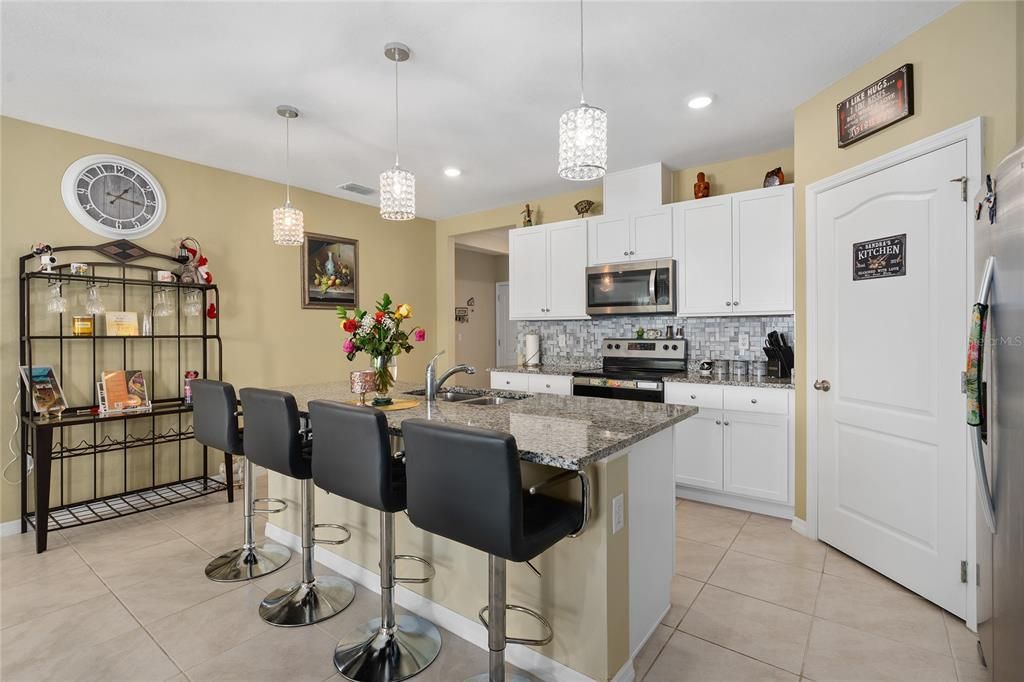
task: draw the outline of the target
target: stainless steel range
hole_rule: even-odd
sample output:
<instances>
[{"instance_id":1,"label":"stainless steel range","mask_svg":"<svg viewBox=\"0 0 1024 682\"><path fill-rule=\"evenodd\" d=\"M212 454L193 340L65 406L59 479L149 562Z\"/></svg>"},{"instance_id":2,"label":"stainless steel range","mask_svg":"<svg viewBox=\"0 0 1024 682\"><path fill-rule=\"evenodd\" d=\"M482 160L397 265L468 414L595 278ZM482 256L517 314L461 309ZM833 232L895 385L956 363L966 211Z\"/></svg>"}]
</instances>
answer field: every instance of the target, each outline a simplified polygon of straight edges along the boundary
<instances>
[{"instance_id":1,"label":"stainless steel range","mask_svg":"<svg viewBox=\"0 0 1024 682\"><path fill-rule=\"evenodd\" d=\"M687 343L685 339L635 339L605 339L602 343L602 369L573 372L573 395L651 402L664 402L664 377L676 374L685 374L687 369Z\"/></svg>"}]
</instances>

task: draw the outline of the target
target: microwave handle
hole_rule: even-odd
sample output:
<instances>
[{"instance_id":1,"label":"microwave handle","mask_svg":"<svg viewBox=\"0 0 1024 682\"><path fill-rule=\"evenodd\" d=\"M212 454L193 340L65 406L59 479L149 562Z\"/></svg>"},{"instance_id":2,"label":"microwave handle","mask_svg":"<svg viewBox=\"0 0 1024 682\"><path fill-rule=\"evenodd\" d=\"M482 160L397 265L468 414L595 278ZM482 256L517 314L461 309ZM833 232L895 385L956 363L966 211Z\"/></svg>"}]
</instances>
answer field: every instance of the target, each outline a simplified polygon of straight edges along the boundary
<instances>
[{"instance_id":1,"label":"microwave handle","mask_svg":"<svg viewBox=\"0 0 1024 682\"><path fill-rule=\"evenodd\" d=\"M653 267L650 271L649 280L649 287L650 305L657 305L656 286L656 279L657 269Z\"/></svg>"}]
</instances>

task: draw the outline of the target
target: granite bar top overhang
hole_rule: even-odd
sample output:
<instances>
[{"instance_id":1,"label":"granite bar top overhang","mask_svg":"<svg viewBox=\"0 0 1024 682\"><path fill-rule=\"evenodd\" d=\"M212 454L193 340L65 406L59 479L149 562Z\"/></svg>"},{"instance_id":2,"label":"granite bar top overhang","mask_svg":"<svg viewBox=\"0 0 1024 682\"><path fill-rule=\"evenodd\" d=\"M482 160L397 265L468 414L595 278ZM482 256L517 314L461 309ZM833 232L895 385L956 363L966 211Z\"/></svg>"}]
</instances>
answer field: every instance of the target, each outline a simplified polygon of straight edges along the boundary
<instances>
[{"instance_id":1,"label":"granite bar top overhang","mask_svg":"<svg viewBox=\"0 0 1024 682\"><path fill-rule=\"evenodd\" d=\"M400 435L402 421L411 418L423 418L511 433L516 439L523 461L570 470L578 470L618 452L697 413L697 407L551 394L532 394L525 398L498 405L478 406L439 401L429 405L423 400L413 409L385 411L391 433ZM342 401L355 399L346 381L277 387L294 395L300 410L306 411L309 401L320 399ZM391 393L395 397L419 387L398 382Z\"/></svg>"}]
</instances>

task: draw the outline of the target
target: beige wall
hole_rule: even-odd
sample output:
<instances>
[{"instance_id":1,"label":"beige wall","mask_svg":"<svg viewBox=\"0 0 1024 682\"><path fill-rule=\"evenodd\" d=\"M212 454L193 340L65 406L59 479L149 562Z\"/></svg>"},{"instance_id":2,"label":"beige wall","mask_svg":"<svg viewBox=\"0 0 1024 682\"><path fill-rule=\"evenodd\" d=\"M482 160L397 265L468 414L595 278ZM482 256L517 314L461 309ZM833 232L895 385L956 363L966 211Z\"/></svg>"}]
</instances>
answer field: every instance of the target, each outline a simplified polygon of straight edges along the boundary
<instances>
[{"instance_id":1,"label":"beige wall","mask_svg":"<svg viewBox=\"0 0 1024 682\"><path fill-rule=\"evenodd\" d=\"M806 376L806 345L805 218L805 186L977 116L984 117L984 148L986 169L990 169L1011 149L1016 137L1018 92L1023 74L1017 73L1017 49L1020 3L1000 2L970 2L960 5L799 106L795 113L795 165L798 170L795 195L797 284L796 288L797 388L796 515L806 518ZM845 149L836 148L835 103L906 62L914 63L916 115Z\"/></svg>"},{"instance_id":2,"label":"beige wall","mask_svg":"<svg viewBox=\"0 0 1024 682\"><path fill-rule=\"evenodd\" d=\"M455 328L455 353L453 362L469 364L478 370L474 375L459 374L450 383L481 388L489 388L489 373L485 370L496 365L496 312L495 283L506 280L508 257L457 248L455 252L455 306L467 307L467 301L472 298L476 303L470 310L469 321L465 323L454 323L454 308L448 311Z\"/></svg>"},{"instance_id":3,"label":"beige wall","mask_svg":"<svg viewBox=\"0 0 1024 682\"><path fill-rule=\"evenodd\" d=\"M0 423L5 441L15 426L9 408L18 366L17 258L41 240L57 245L101 243L106 240L80 226L64 208L60 193L61 176L72 161L92 153L120 154L141 163L159 179L167 195L168 213L162 227L139 243L153 251L171 253L176 241L187 234L200 239L221 293L226 378L238 386L294 383L346 376L350 369L369 366L362 357L350 364L340 351L342 336L333 310L302 310L299 303L299 249L273 246L270 233L271 211L283 201L284 187L273 183L4 117L0 121L2 192L0 196L0 274L0 397L5 405ZM435 270L433 222L425 220L397 223L380 220L377 208L293 188L292 202L304 212L307 230L359 239L361 304L370 305L383 291L414 306L414 322L428 327L428 342L400 361L401 377L419 377L436 344ZM0 484L0 519L6 521L18 518L18 487Z\"/></svg>"},{"instance_id":4,"label":"beige wall","mask_svg":"<svg viewBox=\"0 0 1024 682\"><path fill-rule=\"evenodd\" d=\"M711 183L711 195L715 196L759 188L763 186L764 177L767 172L779 166L783 168L786 184L794 182L794 151L791 147L721 162L705 164L679 170L673 172L673 195L676 201L683 201L693 199L693 187L698 172L705 172L706 180Z\"/></svg>"}]
</instances>

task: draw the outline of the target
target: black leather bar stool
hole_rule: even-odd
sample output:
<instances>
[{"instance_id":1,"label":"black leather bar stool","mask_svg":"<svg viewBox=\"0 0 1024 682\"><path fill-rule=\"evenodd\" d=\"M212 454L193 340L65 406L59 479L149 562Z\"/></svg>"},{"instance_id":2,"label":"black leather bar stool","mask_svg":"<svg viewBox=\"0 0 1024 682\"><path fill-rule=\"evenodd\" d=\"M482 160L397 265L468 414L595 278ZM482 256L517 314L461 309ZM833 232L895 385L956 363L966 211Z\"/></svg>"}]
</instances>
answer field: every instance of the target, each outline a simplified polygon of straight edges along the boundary
<instances>
[{"instance_id":1,"label":"black leather bar stool","mask_svg":"<svg viewBox=\"0 0 1024 682\"><path fill-rule=\"evenodd\" d=\"M299 414L294 396L280 391L244 387L240 392L246 423L246 457L270 470L301 481L301 506L302 576L298 582L275 590L264 598L259 607L260 616L270 624L282 626L304 626L324 620L344 610L354 599L355 589L350 580L339 576L313 576L313 543L340 544L348 540L318 540L313 537L314 528L328 527L348 532L345 528L336 524L314 524L314 487L311 463L311 444L301 426Z\"/></svg>"},{"instance_id":2,"label":"black leather bar stool","mask_svg":"<svg viewBox=\"0 0 1024 682\"><path fill-rule=\"evenodd\" d=\"M361 682L396 682L418 674L435 660L441 648L440 632L432 623L413 614L395 615L393 591L396 583L407 582L425 583L431 578L396 578L394 572L396 559L410 559L431 565L419 557L395 554L394 514L406 508L405 465L399 452L393 454L384 413L368 407L357 407L329 401L310 401L309 413L314 433L313 478L321 489L380 511L381 616L367 621L342 638L334 654L335 666L344 678Z\"/></svg>"},{"instance_id":3,"label":"black leather bar stool","mask_svg":"<svg viewBox=\"0 0 1024 682\"><path fill-rule=\"evenodd\" d=\"M564 472L528 491L523 490L518 448L514 437L504 433L419 419L407 419L402 422L408 486L407 503L411 521L422 529L489 553L489 604L480 611L480 619L488 629L489 651L489 672L470 679L494 682L506 681L504 658L506 643L543 646L551 641L553 633L547 620L529 608L506 604L506 560L526 563L564 538L580 533L587 522L589 505L589 484L583 472ZM512 610L532 616L540 621L547 633L540 639L513 638L506 635L506 610ZM582 505L551 498L539 491L579 476L583 489Z\"/></svg>"},{"instance_id":4,"label":"black leather bar stool","mask_svg":"<svg viewBox=\"0 0 1024 682\"><path fill-rule=\"evenodd\" d=\"M243 543L241 547L229 551L213 559L205 568L206 576L214 581L229 582L248 580L276 571L287 563L291 556L290 550L282 545L267 542L257 545L254 538L253 519L254 512L277 513L287 508L285 501L266 498L254 499L253 462L246 457L243 472ZM239 427L235 389L231 384L212 380L193 380L191 384L194 405L193 424L195 439L203 445L221 450L230 455L244 456L243 435ZM256 501L280 503L279 508L255 509ZM231 466L230 458L226 457L226 468Z\"/></svg>"}]
</instances>

